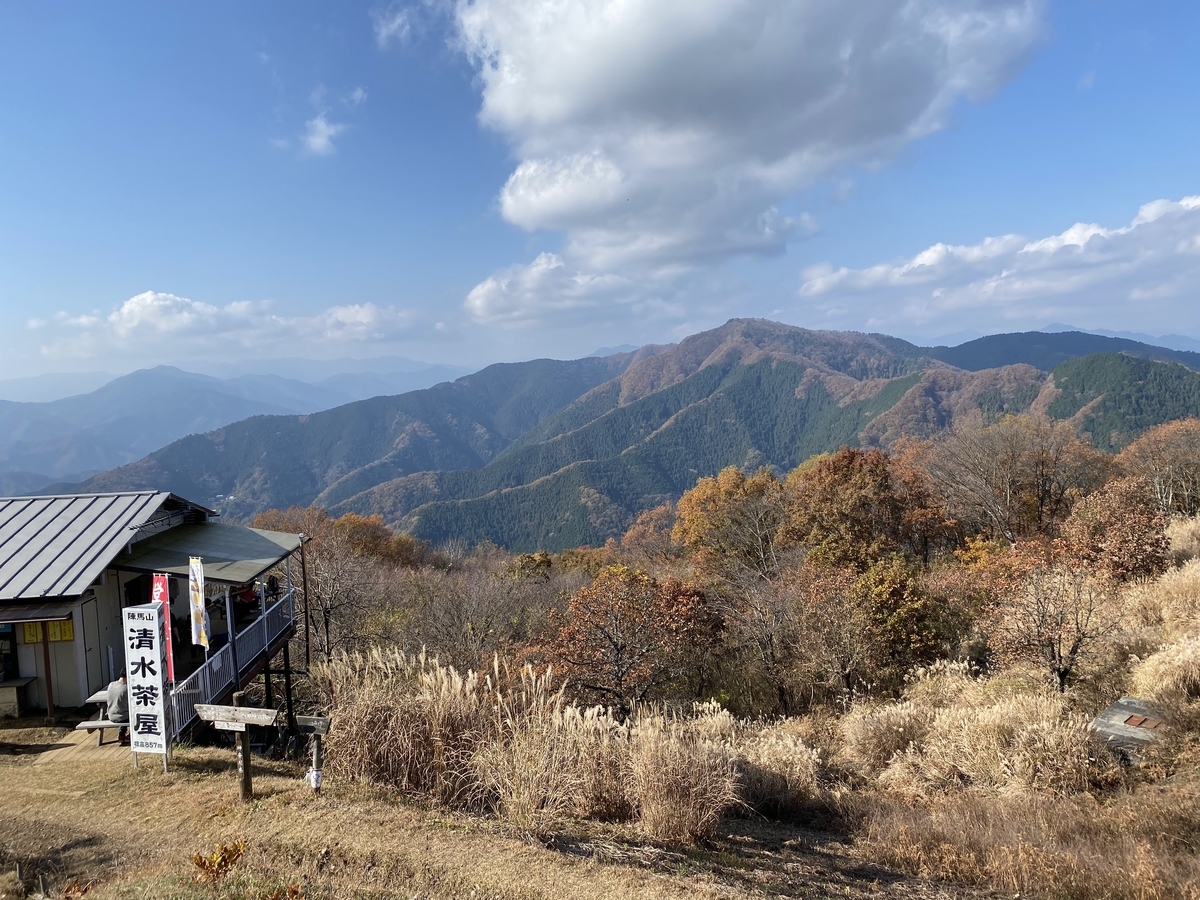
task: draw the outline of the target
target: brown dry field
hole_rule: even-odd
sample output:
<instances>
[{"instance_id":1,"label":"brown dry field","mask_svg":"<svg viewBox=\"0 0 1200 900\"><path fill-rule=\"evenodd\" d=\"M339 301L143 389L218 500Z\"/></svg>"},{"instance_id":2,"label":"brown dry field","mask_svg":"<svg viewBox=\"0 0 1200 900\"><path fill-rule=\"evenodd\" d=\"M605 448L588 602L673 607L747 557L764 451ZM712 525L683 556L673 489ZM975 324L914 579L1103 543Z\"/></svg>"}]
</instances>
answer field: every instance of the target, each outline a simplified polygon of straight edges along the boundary
<instances>
[{"instance_id":1,"label":"brown dry field","mask_svg":"<svg viewBox=\"0 0 1200 900\"><path fill-rule=\"evenodd\" d=\"M583 824L556 838L541 840L514 835L493 822L430 811L354 785L327 784L318 797L301 782L301 766L258 758L254 760L255 801L242 805L237 799L233 751L219 748L184 748L175 752L171 773L164 775L157 757L136 771L128 760L64 761L35 765L38 753L63 740L61 733L23 723L0 724L0 897L19 896L12 877L18 862L31 896L42 873L51 897L124 898L475 898L479 900L564 900L568 898L729 898L758 897L843 898L888 897L922 900L980 895L970 889L933 884L894 872L855 856L852 846L830 834L747 819L730 819L713 845L703 849L659 848L640 842L632 831ZM244 840L248 849L219 885L196 883L192 854Z\"/></svg>"}]
</instances>

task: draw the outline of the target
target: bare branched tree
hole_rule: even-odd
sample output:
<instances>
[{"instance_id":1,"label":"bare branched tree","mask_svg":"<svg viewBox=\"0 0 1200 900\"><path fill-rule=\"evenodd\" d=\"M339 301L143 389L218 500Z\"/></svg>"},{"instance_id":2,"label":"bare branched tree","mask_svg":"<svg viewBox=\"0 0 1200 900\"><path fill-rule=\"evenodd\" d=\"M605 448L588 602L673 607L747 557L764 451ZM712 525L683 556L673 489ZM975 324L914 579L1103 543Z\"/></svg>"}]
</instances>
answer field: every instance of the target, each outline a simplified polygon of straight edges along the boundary
<instances>
[{"instance_id":1,"label":"bare branched tree","mask_svg":"<svg viewBox=\"0 0 1200 900\"><path fill-rule=\"evenodd\" d=\"M1109 459L1080 440L1069 424L1034 415L1009 416L990 426L984 426L981 415L962 421L940 445L929 462L930 475L957 518L1013 542L1032 534L1053 534L1076 501L1105 483Z\"/></svg>"}]
</instances>

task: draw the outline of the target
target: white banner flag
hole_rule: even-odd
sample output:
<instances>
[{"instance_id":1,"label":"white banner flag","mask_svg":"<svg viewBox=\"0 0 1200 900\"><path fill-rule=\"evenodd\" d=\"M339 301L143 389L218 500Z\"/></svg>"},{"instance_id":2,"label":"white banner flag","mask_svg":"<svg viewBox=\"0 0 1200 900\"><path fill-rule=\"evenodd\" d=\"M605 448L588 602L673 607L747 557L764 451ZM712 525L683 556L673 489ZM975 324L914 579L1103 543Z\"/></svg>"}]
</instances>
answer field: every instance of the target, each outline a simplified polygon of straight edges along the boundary
<instances>
[{"instance_id":1,"label":"white banner flag","mask_svg":"<svg viewBox=\"0 0 1200 900\"><path fill-rule=\"evenodd\" d=\"M205 604L205 593L203 565L200 557L191 557L189 568L189 595L192 638L192 644L202 646L207 649L210 645L210 623Z\"/></svg>"},{"instance_id":2,"label":"white banner flag","mask_svg":"<svg viewBox=\"0 0 1200 900\"><path fill-rule=\"evenodd\" d=\"M167 753L169 741L164 684L165 662L165 638L162 604L151 603L127 608L123 610L129 723L131 749L136 753Z\"/></svg>"}]
</instances>

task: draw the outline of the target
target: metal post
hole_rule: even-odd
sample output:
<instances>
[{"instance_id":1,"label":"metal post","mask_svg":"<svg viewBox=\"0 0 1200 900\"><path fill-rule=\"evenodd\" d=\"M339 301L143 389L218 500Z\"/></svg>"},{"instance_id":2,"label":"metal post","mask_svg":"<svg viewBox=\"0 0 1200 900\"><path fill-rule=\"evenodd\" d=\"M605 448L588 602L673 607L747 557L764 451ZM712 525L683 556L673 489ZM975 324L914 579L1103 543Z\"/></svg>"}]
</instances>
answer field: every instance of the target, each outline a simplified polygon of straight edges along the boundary
<instances>
[{"instance_id":1,"label":"metal post","mask_svg":"<svg viewBox=\"0 0 1200 900\"><path fill-rule=\"evenodd\" d=\"M248 726L245 730L236 733L236 747L239 782L239 799L244 802L249 802L253 795L250 762L250 750ZM232 702L234 707L240 707L244 705L245 693L237 690L233 695Z\"/></svg>"},{"instance_id":2,"label":"metal post","mask_svg":"<svg viewBox=\"0 0 1200 900\"><path fill-rule=\"evenodd\" d=\"M234 673L234 689L238 691L241 687L239 662L237 658L236 637L234 625L233 608L229 586L225 587L225 603L227 622L227 630L228 640L231 650L231 657Z\"/></svg>"},{"instance_id":3,"label":"metal post","mask_svg":"<svg viewBox=\"0 0 1200 900\"><path fill-rule=\"evenodd\" d=\"M50 648L48 629L48 622L40 622L39 626L42 636L42 641L47 711L47 720L52 721L55 716L53 701Z\"/></svg>"},{"instance_id":4,"label":"metal post","mask_svg":"<svg viewBox=\"0 0 1200 900\"><path fill-rule=\"evenodd\" d=\"M321 775L323 759L323 736L320 734L313 734L313 756L311 781L310 783L315 793L319 793L321 782Z\"/></svg>"},{"instance_id":5,"label":"metal post","mask_svg":"<svg viewBox=\"0 0 1200 900\"><path fill-rule=\"evenodd\" d=\"M310 658L310 634L311 626L309 586L304 545L307 537L301 532L300 536L300 553L304 602L305 628L305 672L309 671L311 665Z\"/></svg>"}]
</instances>

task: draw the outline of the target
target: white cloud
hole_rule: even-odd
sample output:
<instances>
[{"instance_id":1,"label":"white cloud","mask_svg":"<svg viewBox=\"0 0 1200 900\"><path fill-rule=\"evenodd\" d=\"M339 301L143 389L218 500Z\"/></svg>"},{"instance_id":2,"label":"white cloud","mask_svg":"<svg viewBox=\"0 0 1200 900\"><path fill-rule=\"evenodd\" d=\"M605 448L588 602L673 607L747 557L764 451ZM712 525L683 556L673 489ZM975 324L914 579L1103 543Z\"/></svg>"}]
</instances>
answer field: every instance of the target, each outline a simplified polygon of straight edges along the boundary
<instances>
[{"instance_id":1,"label":"white cloud","mask_svg":"<svg viewBox=\"0 0 1200 900\"><path fill-rule=\"evenodd\" d=\"M1033 240L1015 234L989 238L976 245L956 246L937 244L912 257L863 269L835 268L827 263L806 269L800 294L833 325L938 333L969 327L978 331L1010 330L1066 321L1086 327L1128 328L1139 331L1195 332L1200 323L1200 195L1178 201L1158 200L1143 205L1128 226L1112 228L1078 222L1060 234ZM1190 320L1180 320L1180 308L1193 310Z\"/></svg>"},{"instance_id":2,"label":"white cloud","mask_svg":"<svg viewBox=\"0 0 1200 900\"><path fill-rule=\"evenodd\" d=\"M307 153L318 156L329 156L336 152L336 147L333 142L335 138L346 130L348 126L342 123L330 122L327 118L326 113L322 112L306 122L306 128L302 139L302 143Z\"/></svg>"},{"instance_id":3,"label":"white cloud","mask_svg":"<svg viewBox=\"0 0 1200 900\"><path fill-rule=\"evenodd\" d=\"M411 27L408 10L400 4L393 4L385 8L375 8L370 13L377 45L381 49L385 49L392 41L404 41L410 33Z\"/></svg>"},{"instance_id":4,"label":"white cloud","mask_svg":"<svg viewBox=\"0 0 1200 900\"><path fill-rule=\"evenodd\" d=\"M507 138L520 160L498 197L501 215L524 229L564 229L563 266L590 279L647 277L712 265L735 256L781 253L790 239L813 228L778 212L781 202L813 181L852 164L884 163L910 142L944 126L957 101L989 96L1010 78L1042 33L1042 0L585 0L455 0L459 45L478 69L483 94L480 121ZM533 307L553 309L553 302L538 300Z\"/></svg>"},{"instance_id":5,"label":"white cloud","mask_svg":"<svg viewBox=\"0 0 1200 900\"><path fill-rule=\"evenodd\" d=\"M353 106L359 106L365 103L368 95L365 89L358 85L346 98L346 102Z\"/></svg>"},{"instance_id":6,"label":"white cloud","mask_svg":"<svg viewBox=\"0 0 1200 900\"><path fill-rule=\"evenodd\" d=\"M138 352L156 359L223 348L258 349L300 347L319 352L324 348L351 348L371 344L388 344L412 340L445 331L425 321L425 316L411 309L367 303L332 306L313 315L285 315L267 301L239 301L220 306L161 292L147 291L127 300L107 314L97 313L75 315L59 312L49 320L30 320L29 327L47 335L39 350L47 357L84 357L111 352Z\"/></svg>"}]
</instances>

